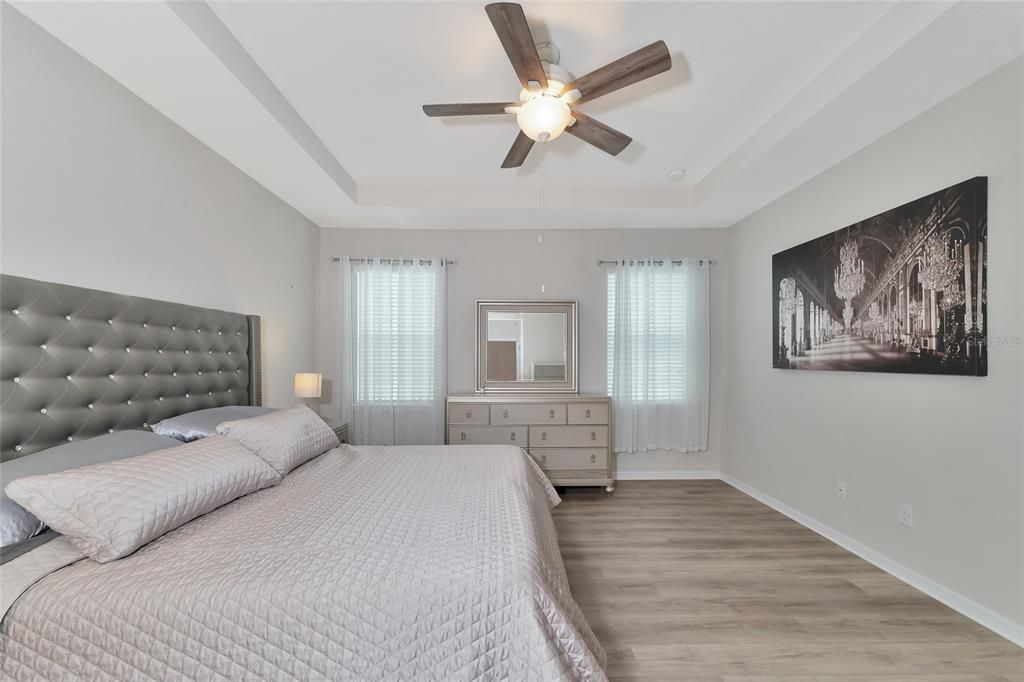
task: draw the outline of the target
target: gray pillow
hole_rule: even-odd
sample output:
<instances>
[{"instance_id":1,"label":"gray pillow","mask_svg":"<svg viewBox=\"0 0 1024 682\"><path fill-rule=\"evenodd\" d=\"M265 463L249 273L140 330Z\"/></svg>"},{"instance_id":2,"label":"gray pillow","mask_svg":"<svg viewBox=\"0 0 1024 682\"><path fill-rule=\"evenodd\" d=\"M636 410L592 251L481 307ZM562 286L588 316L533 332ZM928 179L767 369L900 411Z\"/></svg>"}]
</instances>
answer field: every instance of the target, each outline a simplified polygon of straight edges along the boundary
<instances>
[{"instance_id":1,"label":"gray pillow","mask_svg":"<svg viewBox=\"0 0 1024 682\"><path fill-rule=\"evenodd\" d=\"M274 412L274 408L247 406L227 406L198 410L162 420L150 427L154 433L187 442L211 436L217 434L217 426L223 422L251 418Z\"/></svg>"},{"instance_id":2,"label":"gray pillow","mask_svg":"<svg viewBox=\"0 0 1024 682\"><path fill-rule=\"evenodd\" d=\"M132 431L118 432L61 445L5 462L0 469L0 491L6 488L8 483L21 477L54 473L83 466L113 461L179 445L179 441L145 431ZM10 499L6 492L0 492L0 546L5 547L29 539L43 530L46 526L31 513Z\"/></svg>"}]
</instances>

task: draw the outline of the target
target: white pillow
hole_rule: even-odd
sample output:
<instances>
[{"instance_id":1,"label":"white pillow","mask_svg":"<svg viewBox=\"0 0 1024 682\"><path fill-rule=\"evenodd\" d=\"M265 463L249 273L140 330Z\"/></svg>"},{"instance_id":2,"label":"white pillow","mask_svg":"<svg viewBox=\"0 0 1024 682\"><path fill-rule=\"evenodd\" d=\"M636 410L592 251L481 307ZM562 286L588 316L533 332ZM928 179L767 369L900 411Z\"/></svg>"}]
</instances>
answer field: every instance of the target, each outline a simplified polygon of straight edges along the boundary
<instances>
[{"instance_id":1,"label":"white pillow","mask_svg":"<svg viewBox=\"0 0 1024 682\"><path fill-rule=\"evenodd\" d=\"M127 430L64 444L5 462L0 467L0 488L4 487L11 481L24 476L50 474L69 469L118 460L180 445L179 441L142 430ZM6 495L0 492L0 546L5 548L28 539L43 531L45 524Z\"/></svg>"},{"instance_id":2,"label":"white pillow","mask_svg":"<svg viewBox=\"0 0 1024 682\"><path fill-rule=\"evenodd\" d=\"M218 433L229 437L237 441L260 457L283 477L299 465L339 445L339 441L333 430L315 413L303 404L258 417L221 423L217 428Z\"/></svg>"},{"instance_id":3,"label":"white pillow","mask_svg":"<svg viewBox=\"0 0 1024 682\"><path fill-rule=\"evenodd\" d=\"M51 474L18 478L6 486L6 494L53 529L62 534L78 549L102 564L126 556L145 544L195 518L244 495L280 482L280 476L263 461L230 439L217 436L135 457Z\"/></svg>"}]
</instances>

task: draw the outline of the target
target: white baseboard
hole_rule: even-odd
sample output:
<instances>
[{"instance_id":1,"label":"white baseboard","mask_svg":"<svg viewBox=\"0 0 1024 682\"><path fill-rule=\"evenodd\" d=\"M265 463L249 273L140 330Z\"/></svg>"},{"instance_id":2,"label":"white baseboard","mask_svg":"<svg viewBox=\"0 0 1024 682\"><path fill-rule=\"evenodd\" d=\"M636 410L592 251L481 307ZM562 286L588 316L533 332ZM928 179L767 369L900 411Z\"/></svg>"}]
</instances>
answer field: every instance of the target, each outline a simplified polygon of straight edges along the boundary
<instances>
[{"instance_id":1,"label":"white baseboard","mask_svg":"<svg viewBox=\"0 0 1024 682\"><path fill-rule=\"evenodd\" d=\"M716 480L720 479L720 474L716 471L686 470L651 470L647 471L639 470L633 470L629 471L619 471L615 473L615 480Z\"/></svg>"},{"instance_id":2,"label":"white baseboard","mask_svg":"<svg viewBox=\"0 0 1024 682\"><path fill-rule=\"evenodd\" d=\"M942 585L914 571L824 524L726 474L721 474L719 478L738 490L772 508L800 524L824 537L886 572L1019 646L1024 647L1024 627L961 594Z\"/></svg>"}]
</instances>

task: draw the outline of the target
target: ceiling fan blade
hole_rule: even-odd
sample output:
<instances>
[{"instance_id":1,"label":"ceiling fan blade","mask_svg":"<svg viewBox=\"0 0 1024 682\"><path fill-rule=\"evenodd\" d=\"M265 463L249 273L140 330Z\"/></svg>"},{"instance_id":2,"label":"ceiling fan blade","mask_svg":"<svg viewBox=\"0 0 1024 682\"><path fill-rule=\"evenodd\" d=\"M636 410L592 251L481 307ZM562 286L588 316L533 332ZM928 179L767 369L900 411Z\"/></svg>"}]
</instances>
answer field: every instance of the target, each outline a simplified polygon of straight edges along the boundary
<instances>
[{"instance_id":1,"label":"ceiling fan blade","mask_svg":"<svg viewBox=\"0 0 1024 682\"><path fill-rule=\"evenodd\" d=\"M520 131L512 146L501 165L502 168L514 168L522 166L527 156L534 145L534 141L527 136L524 132Z\"/></svg>"},{"instance_id":2,"label":"ceiling fan blade","mask_svg":"<svg viewBox=\"0 0 1024 682\"><path fill-rule=\"evenodd\" d=\"M528 89L531 81L539 83L541 89L546 89L548 85L546 75L536 49L535 43L521 5L514 3L503 2L485 5L485 10L523 87Z\"/></svg>"},{"instance_id":3,"label":"ceiling fan blade","mask_svg":"<svg viewBox=\"0 0 1024 682\"><path fill-rule=\"evenodd\" d=\"M568 93L575 89L582 93L578 101L591 100L669 70L672 64L670 53L664 41L658 41L595 70L566 85L562 93Z\"/></svg>"},{"instance_id":4,"label":"ceiling fan blade","mask_svg":"<svg viewBox=\"0 0 1024 682\"><path fill-rule=\"evenodd\" d=\"M473 103L451 104L435 104L423 105L423 110L426 115L431 117L503 114L507 113L504 108L512 106L520 106L520 103L501 102L503 103Z\"/></svg>"},{"instance_id":5,"label":"ceiling fan blade","mask_svg":"<svg viewBox=\"0 0 1024 682\"><path fill-rule=\"evenodd\" d=\"M573 116L577 121L565 131L613 156L618 154L622 151L632 142L632 138L580 112L573 111Z\"/></svg>"}]
</instances>

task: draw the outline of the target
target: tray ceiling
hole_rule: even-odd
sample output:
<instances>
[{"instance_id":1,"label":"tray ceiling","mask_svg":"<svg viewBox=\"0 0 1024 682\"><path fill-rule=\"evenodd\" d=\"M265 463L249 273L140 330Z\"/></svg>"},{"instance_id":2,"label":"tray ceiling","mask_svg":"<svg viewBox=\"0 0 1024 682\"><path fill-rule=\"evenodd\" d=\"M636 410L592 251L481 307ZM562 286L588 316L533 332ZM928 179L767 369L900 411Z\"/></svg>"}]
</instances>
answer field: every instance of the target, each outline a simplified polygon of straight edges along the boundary
<instances>
[{"instance_id":1,"label":"tray ceiling","mask_svg":"<svg viewBox=\"0 0 1024 682\"><path fill-rule=\"evenodd\" d=\"M672 71L581 106L586 113L635 138L619 157L610 157L569 135L536 147L522 168L504 171L497 166L517 133L513 117L491 116L452 120L428 119L419 108L423 103L514 100L519 86L480 3L369 2L13 3L21 11L316 222L325 226L515 227L706 227L733 223L1024 52L1021 3L771 2L663 2L523 3L536 39L553 41L561 50L561 65L578 75L660 38L674 54ZM667 177L674 168L686 169L682 183Z\"/></svg>"}]
</instances>

